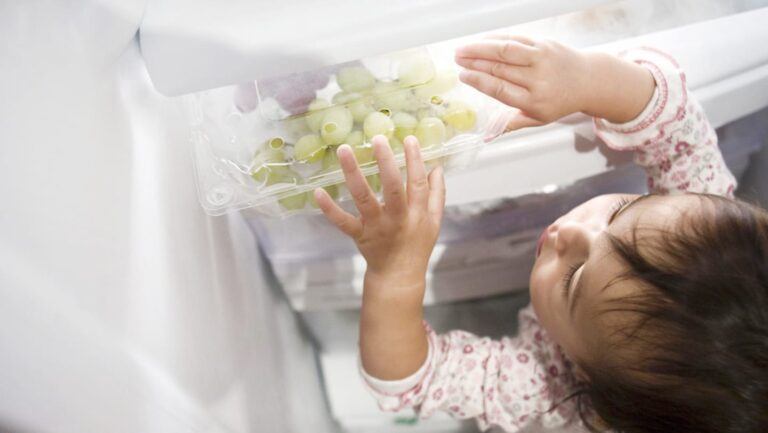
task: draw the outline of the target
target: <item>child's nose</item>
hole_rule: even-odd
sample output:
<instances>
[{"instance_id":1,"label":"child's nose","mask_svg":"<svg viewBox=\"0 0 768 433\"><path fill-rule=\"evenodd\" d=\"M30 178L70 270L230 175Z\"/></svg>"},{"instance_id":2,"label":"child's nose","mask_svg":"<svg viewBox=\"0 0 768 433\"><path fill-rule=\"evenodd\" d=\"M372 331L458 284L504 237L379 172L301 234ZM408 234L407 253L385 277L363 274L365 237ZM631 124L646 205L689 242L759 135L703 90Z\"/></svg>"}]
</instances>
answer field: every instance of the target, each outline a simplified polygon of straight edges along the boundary
<instances>
[{"instance_id":1,"label":"child's nose","mask_svg":"<svg viewBox=\"0 0 768 433\"><path fill-rule=\"evenodd\" d=\"M589 254L592 245L599 232L591 225L580 222L564 222L557 225L555 249L559 255L574 255L585 259Z\"/></svg>"}]
</instances>

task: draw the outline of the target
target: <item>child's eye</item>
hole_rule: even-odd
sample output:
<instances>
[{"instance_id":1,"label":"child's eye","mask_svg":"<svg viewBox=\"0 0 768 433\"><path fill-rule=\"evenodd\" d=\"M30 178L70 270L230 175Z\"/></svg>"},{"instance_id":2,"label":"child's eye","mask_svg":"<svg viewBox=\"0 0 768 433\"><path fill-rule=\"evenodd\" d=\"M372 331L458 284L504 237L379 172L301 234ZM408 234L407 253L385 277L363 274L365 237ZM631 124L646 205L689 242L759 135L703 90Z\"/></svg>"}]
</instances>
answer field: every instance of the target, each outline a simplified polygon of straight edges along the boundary
<instances>
[{"instance_id":1,"label":"child's eye","mask_svg":"<svg viewBox=\"0 0 768 433\"><path fill-rule=\"evenodd\" d=\"M609 216L608 221L609 225L613 220L624 207L633 201L633 200L625 196L623 196L617 200L611 208L610 212L608 214Z\"/></svg>"},{"instance_id":2,"label":"child's eye","mask_svg":"<svg viewBox=\"0 0 768 433\"><path fill-rule=\"evenodd\" d=\"M573 282L573 278L575 274L582 265L583 264L575 264L570 266L565 274L562 282L563 288L563 295L566 299L567 297Z\"/></svg>"}]
</instances>

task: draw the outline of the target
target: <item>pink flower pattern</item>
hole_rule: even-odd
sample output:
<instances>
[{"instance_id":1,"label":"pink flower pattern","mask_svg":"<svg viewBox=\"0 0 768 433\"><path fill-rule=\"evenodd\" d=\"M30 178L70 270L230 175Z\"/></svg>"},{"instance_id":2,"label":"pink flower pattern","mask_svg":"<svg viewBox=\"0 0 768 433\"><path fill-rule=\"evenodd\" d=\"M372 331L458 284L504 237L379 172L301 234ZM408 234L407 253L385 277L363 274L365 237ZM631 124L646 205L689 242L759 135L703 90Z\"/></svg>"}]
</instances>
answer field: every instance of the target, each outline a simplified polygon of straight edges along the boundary
<instances>
[{"instance_id":1,"label":"pink flower pattern","mask_svg":"<svg viewBox=\"0 0 768 433\"><path fill-rule=\"evenodd\" d=\"M428 417L437 411L444 411L459 419L474 418L482 430L497 426L508 432L516 432L533 423L548 429L579 421L574 400L565 400L577 384L572 372L573 365L540 325L530 305L519 312L519 334L496 341L458 330L438 335L426 324L431 356L426 362L423 375L416 386L396 394L386 393L367 385L383 410L392 411L413 408L423 417ZM618 150L635 150L635 162L647 170L649 190L659 194L689 192L711 193L731 197L736 185L735 179L726 166L717 144L717 138L700 104L688 94L685 76L674 59L655 49L641 48L622 53L623 57L644 66L652 73L657 84L656 92L646 108L637 119L622 125L611 124L601 119L594 119L596 133L609 146Z\"/></svg>"},{"instance_id":2,"label":"pink flower pattern","mask_svg":"<svg viewBox=\"0 0 768 433\"><path fill-rule=\"evenodd\" d=\"M657 83L656 93L642 114L628 124L616 125L601 119L594 119L596 132L607 145L616 150L635 150L635 162L646 170L649 190L660 194L689 192L706 193L732 197L736 184L735 179L726 166L717 144L717 137L700 104L690 96L686 87L686 77L675 60L666 54L652 48L641 48L622 53L624 58L648 67ZM637 125L646 125L640 129Z\"/></svg>"}]
</instances>

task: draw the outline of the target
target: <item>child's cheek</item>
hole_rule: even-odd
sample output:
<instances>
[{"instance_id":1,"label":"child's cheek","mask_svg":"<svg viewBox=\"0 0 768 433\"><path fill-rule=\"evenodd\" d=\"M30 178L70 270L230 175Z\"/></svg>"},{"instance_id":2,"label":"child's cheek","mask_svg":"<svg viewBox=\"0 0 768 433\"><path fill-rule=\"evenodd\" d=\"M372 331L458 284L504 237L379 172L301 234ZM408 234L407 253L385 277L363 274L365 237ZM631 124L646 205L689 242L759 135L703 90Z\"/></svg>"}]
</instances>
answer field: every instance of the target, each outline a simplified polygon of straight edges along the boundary
<instances>
[{"instance_id":1,"label":"child's cheek","mask_svg":"<svg viewBox=\"0 0 768 433\"><path fill-rule=\"evenodd\" d=\"M550 294L548 278L546 278L546 266L540 266L537 264L532 271L529 290L534 310L539 320L546 320L550 300L549 297Z\"/></svg>"}]
</instances>

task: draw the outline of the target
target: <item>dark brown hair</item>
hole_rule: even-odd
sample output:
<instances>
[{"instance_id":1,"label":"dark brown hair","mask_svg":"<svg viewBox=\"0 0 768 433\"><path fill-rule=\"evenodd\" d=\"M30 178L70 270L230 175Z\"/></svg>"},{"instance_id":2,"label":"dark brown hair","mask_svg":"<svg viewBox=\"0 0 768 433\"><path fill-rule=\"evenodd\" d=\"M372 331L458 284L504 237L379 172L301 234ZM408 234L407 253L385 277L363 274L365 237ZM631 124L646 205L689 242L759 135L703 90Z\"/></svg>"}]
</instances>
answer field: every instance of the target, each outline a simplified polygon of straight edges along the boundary
<instances>
[{"instance_id":1,"label":"dark brown hair","mask_svg":"<svg viewBox=\"0 0 768 433\"><path fill-rule=\"evenodd\" d=\"M582 419L591 431L599 431L597 425L605 423L617 432L665 433L674 432L721 433L768 433L768 213L744 202L708 195L700 195L702 204L698 215L684 215L676 229L661 236L640 236L636 227L628 240L611 237L612 247L630 270L619 279L637 282L642 288L639 295L619 300L607 310L633 313L632 325L611 332L607 349L587 362L578 362L589 379L575 395ZM595 424L593 414L601 421Z\"/></svg>"}]
</instances>

